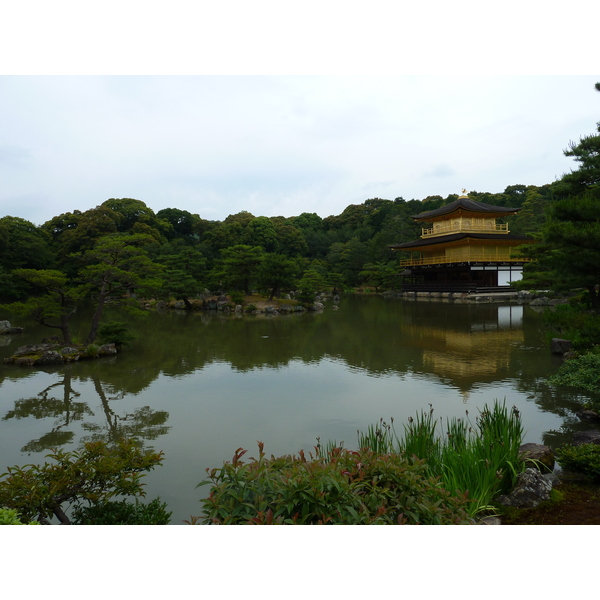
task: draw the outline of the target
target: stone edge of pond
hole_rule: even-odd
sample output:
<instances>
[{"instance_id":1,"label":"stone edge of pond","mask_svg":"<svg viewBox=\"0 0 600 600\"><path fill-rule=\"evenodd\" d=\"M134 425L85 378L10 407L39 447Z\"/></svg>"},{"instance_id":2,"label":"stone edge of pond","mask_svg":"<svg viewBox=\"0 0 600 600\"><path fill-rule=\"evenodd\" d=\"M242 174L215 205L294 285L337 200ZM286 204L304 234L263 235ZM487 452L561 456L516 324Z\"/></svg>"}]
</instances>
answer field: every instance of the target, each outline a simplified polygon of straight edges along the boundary
<instances>
[{"instance_id":1,"label":"stone edge of pond","mask_svg":"<svg viewBox=\"0 0 600 600\"><path fill-rule=\"evenodd\" d=\"M526 304L536 307L555 306L561 304L567 304L569 300L568 296L560 297L552 297L547 295L547 292L539 291L518 291L495 292L482 292L478 293L474 292L437 292L433 291L429 292L425 291L419 292L412 291L384 292L382 295L386 297L393 298L413 300L444 300L458 302L491 303L496 302L513 302L519 304Z\"/></svg>"}]
</instances>

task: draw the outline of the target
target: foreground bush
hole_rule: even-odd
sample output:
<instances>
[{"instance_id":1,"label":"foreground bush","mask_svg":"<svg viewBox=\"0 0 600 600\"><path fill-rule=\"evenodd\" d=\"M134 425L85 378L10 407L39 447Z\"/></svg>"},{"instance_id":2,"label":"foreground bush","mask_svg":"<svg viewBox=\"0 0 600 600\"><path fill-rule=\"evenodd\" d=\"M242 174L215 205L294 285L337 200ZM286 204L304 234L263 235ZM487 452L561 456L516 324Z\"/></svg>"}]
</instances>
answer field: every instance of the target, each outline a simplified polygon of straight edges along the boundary
<instances>
[{"instance_id":1,"label":"foreground bush","mask_svg":"<svg viewBox=\"0 0 600 600\"><path fill-rule=\"evenodd\" d=\"M549 379L550 383L554 385L560 385L579 388L597 397L600 393L600 346L596 346L589 352L576 358L567 360L561 365L557 373Z\"/></svg>"},{"instance_id":2,"label":"foreground bush","mask_svg":"<svg viewBox=\"0 0 600 600\"><path fill-rule=\"evenodd\" d=\"M156 498L147 504L141 503L136 499L135 503L126 500L118 501L107 501L88 506L75 508L72 517L72 523L78 525L165 525L169 524L172 512L167 511L167 505Z\"/></svg>"},{"instance_id":3,"label":"foreground bush","mask_svg":"<svg viewBox=\"0 0 600 600\"><path fill-rule=\"evenodd\" d=\"M25 524L20 520L19 515L16 510L5 508L0 508L0 525L21 525ZM40 524L34 521L27 524Z\"/></svg>"},{"instance_id":4,"label":"foreground bush","mask_svg":"<svg viewBox=\"0 0 600 600\"><path fill-rule=\"evenodd\" d=\"M148 471L162 462L162 453L144 452L134 440L121 440L113 445L102 442L88 442L77 452L54 450L47 456L54 461L43 465L30 465L9 468L7 472L0 475L0 505L16 510L24 521L30 521L37 516L38 520L47 523L47 518L55 515L63 525L71 523L63 508L65 502L77 508L84 502L91 504L101 503L115 496L141 496L145 494L141 480L144 471Z\"/></svg>"},{"instance_id":5,"label":"foreground bush","mask_svg":"<svg viewBox=\"0 0 600 600\"><path fill-rule=\"evenodd\" d=\"M543 318L544 322L555 334L572 341L573 348L580 351L588 350L594 346L600 344L600 316L595 312L588 311L586 307L579 304L567 304L555 306L552 310L546 309L543 314Z\"/></svg>"},{"instance_id":6,"label":"foreground bush","mask_svg":"<svg viewBox=\"0 0 600 600\"><path fill-rule=\"evenodd\" d=\"M559 448L556 452L557 460L561 466L565 469L583 474L592 480L598 482L600 481L600 446L593 444L582 444L577 446L567 446Z\"/></svg>"},{"instance_id":7,"label":"foreground bush","mask_svg":"<svg viewBox=\"0 0 600 600\"><path fill-rule=\"evenodd\" d=\"M218 469L207 470L209 480L198 485L211 485L209 497L203 500L204 513L203 522L209 524L460 524L469 522L466 507L468 501L464 495L451 495L439 480L429 475L424 461L393 454L381 454L367 448L356 452L340 448L332 448L308 460L302 450L299 455L265 458L263 444L259 442L259 458L246 463L240 459L247 451L238 448L231 462Z\"/></svg>"}]
</instances>

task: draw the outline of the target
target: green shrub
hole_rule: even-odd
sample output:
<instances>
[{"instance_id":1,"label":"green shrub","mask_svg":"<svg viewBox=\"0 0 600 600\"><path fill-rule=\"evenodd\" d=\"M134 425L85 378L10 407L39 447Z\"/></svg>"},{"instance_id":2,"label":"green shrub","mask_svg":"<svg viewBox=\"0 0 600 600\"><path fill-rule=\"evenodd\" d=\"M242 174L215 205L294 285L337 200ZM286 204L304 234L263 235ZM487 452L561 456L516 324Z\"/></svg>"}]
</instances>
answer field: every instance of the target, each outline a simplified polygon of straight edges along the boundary
<instances>
[{"instance_id":1,"label":"green shrub","mask_svg":"<svg viewBox=\"0 0 600 600\"><path fill-rule=\"evenodd\" d=\"M566 304L556 306L552 310L546 309L543 314L543 321L551 330L550 335L554 337L558 336L571 340L576 350L587 350L600 343L600 316L596 313L587 311L580 305Z\"/></svg>"},{"instance_id":2,"label":"green shrub","mask_svg":"<svg viewBox=\"0 0 600 600\"><path fill-rule=\"evenodd\" d=\"M54 461L40 465L13 466L0 476L0 505L17 510L23 520L29 521L36 517L41 520L54 515L64 524L71 523L61 506L66 503L76 507L83 502L94 504L100 503L116 496L145 496L142 480L144 471L149 471L163 461L162 452L143 451L135 440L120 440L110 445L102 441L85 443L80 450L72 452L56 449L46 456Z\"/></svg>"},{"instance_id":3,"label":"green shrub","mask_svg":"<svg viewBox=\"0 0 600 600\"><path fill-rule=\"evenodd\" d=\"M478 513L489 508L496 495L510 491L524 465L519 456L523 433L519 412L495 401L492 408L484 407L473 425L468 418L448 420L445 434L437 428L438 420L433 418L433 409L410 420L399 437L392 426L382 420L359 435L359 451L349 451L330 441L322 448L319 438L315 456L307 460L304 454L265 459L263 444L259 442L259 457L246 464L241 459L246 451L238 448L231 462L218 469L207 470L210 479L198 485L212 485L209 496L203 501L206 523L292 523L305 524L322 523L341 524L406 523L441 524L466 522Z\"/></svg>"},{"instance_id":4,"label":"green shrub","mask_svg":"<svg viewBox=\"0 0 600 600\"><path fill-rule=\"evenodd\" d=\"M99 346L98 344L93 343L88 345L85 349L85 357L90 358L94 358L98 356Z\"/></svg>"},{"instance_id":5,"label":"green shrub","mask_svg":"<svg viewBox=\"0 0 600 600\"><path fill-rule=\"evenodd\" d=\"M98 339L101 344L113 343L118 347L129 344L137 337L131 333L125 323L113 321L110 321L100 326L98 330Z\"/></svg>"},{"instance_id":6,"label":"green shrub","mask_svg":"<svg viewBox=\"0 0 600 600\"><path fill-rule=\"evenodd\" d=\"M167 504L161 502L159 497L146 504L137 500L133 503L126 500L118 501L107 501L85 507L78 507L74 509L72 516L72 523L80 525L165 525L169 524L172 512L167 511Z\"/></svg>"},{"instance_id":7,"label":"green shrub","mask_svg":"<svg viewBox=\"0 0 600 600\"><path fill-rule=\"evenodd\" d=\"M235 291L230 293L231 301L235 307L235 305L243 305L245 300L245 296L244 296L243 292L237 291Z\"/></svg>"},{"instance_id":8,"label":"green shrub","mask_svg":"<svg viewBox=\"0 0 600 600\"><path fill-rule=\"evenodd\" d=\"M591 351L576 358L567 360L561 365L557 373L548 380L552 385L559 385L579 388L594 395L600 394L600 346L595 346Z\"/></svg>"},{"instance_id":9,"label":"green shrub","mask_svg":"<svg viewBox=\"0 0 600 600\"><path fill-rule=\"evenodd\" d=\"M437 478L429 476L425 462L396 454L380 454L369 449L351 451L341 448L334 448L309 459L300 451L299 455L265 458L263 444L259 442L259 458L246 463L240 459L247 451L238 448L231 462L218 469L207 470L209 480L198 485L211 485L209 497L202 501L204 510L203 522L209 524L457 524L469 522L466 507L468 501L464 495L451 495Z\"/></svg>"},{"instance_id":10,"label":"green shrub","mask_svg":"<svg viewBox=\"0 0 600 600\"><path fill-rule=\"evenodd\" d=\"M583 444L576 446L564 446L556 450L557 461L563 468L571 471L581 473L585 475L596 482L600 481L600 446L595 444Z\"/></svg>"},{"instance_id":11,"label":"green shrub","mask_svg":"<svg viewBox=\"0 0 600 600\"><path fill-rule=\"evenodd\" d=\"M18 512L16 510L7 508L0 508L0 525L21 525L25 524L20 520ZM27 524L39 524L35 520Z\"/></svg>"}]
</instances>

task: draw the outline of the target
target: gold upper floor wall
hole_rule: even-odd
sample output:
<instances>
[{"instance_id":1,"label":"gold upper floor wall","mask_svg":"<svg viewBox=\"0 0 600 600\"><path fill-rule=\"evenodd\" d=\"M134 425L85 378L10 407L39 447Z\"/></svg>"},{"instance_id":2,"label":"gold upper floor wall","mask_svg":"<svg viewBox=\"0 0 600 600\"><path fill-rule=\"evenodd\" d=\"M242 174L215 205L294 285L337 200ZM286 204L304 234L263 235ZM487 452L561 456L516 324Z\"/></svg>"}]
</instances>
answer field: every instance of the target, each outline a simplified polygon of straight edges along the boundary
<instances>
[{"instance_id":1,"label":"gold upper floor wall","mask_svg":"<svg viewBox=\"0 0 600 600\"><path fill-rule=\"evenodd\" d=\"M422 228L422 238L433 237L440 235L446 235L450 233L470 232L509 233L508 224L502 223L496 223L495 218L472 218L469 216L456 216L451 219L437 221L433 223L431 227L426 228Z\"/></svg>"}]
</instances>

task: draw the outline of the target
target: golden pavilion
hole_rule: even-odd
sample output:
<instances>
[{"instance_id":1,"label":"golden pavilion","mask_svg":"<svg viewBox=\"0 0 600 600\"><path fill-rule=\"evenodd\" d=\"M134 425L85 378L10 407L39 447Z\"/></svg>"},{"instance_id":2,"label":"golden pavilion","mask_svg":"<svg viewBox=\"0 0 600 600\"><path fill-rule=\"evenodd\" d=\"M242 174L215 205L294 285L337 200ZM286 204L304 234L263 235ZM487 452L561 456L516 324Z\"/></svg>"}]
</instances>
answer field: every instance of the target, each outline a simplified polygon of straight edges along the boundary
<instances>
[{"instance_id":1,"label":"golden pavilion","mask_svg":"<svg viewBox=\"0 0 600 600\"><path fill-rule=\"evenodd\" d=\"M408 251L412 257L400 261L400 266L406 268L401 274L404 278L402 291L477 292L490 292L510 290L510 282L521 278L523 265L527 259L514 255L514 247L533 242L532 238L524 235L510 234L507 223L498 223L497 219L518 213L520 209L491 205L471 200L464 189L458 199L440 208L413 216L413 220L429 225L422 228L422 234L419 240L389 246L393 251Z\"/></svg>"}]
</instances>

